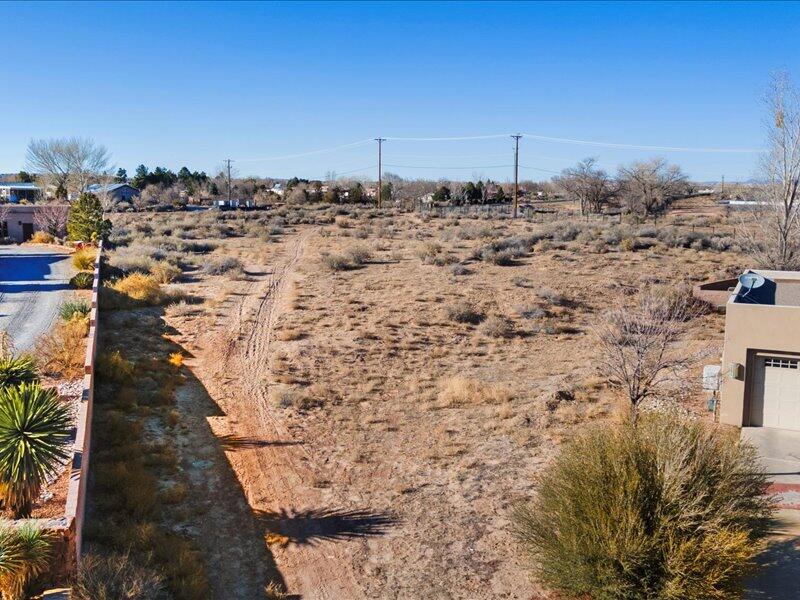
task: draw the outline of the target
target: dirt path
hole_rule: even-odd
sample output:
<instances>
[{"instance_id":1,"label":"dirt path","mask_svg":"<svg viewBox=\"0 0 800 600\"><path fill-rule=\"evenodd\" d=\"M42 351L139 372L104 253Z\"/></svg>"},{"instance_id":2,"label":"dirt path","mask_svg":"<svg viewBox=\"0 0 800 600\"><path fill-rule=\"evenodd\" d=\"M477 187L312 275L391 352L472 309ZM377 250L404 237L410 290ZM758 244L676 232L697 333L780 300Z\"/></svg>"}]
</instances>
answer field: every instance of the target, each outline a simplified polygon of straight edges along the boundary
<instances>
[{"instance_id":1,"label":"dirt path","mask_svg":"<svg viewBox=\"0 0 800 600\"><path fill-rule=\"evenodd\" d=\"M358 511L342 511L332 504L325 489L314 488L314 460L302 441L295 438L273 417L269 397L270 361L276 320L286 306L296 266L313 231L307 231L287 241L284 249L273 264L249 266L251 272L266 268L268 272L253 276L236 293L226 311L229 316L218 327L199 338L198 359L189 363L226 416L208 419L214 432L223 441L226 455L238 477L251 508L263 530L289 592L305 599L353 599L364 598L347 558L352 549L347 542L350 530L370 525Z\"/></svg>"}]
</instances>

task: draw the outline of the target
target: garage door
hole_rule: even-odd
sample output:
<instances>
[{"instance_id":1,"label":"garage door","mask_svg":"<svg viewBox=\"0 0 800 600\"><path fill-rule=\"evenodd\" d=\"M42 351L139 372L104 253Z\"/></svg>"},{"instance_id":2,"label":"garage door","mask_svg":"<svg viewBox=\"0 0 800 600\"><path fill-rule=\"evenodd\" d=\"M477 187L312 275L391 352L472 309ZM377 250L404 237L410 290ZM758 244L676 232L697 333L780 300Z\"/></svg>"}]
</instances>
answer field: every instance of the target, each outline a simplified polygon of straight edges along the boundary
<instances>
[{"instance_id":1,"label":"garage door","mask_svg":"<svg viewBox=\"0 0 800 600\"><path fill-rule=\"evenodd\" d=\"M800 430L800 361L796 358L764 356L759 356L757 361L754 385L753 402L751 412L751 425L785 429Z\"/></svg>"}]
</instances>

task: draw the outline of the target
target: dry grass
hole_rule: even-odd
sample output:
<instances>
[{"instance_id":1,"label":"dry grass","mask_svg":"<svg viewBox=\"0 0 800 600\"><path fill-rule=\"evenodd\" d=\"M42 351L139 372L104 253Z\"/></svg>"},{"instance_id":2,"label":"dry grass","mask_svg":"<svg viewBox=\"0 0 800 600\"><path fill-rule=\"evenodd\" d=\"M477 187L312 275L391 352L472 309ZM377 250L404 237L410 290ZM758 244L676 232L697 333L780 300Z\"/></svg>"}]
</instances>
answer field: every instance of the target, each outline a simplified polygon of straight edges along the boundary
<instances>
[{"instance_id":1,"label":"dry grass","mask_svg":"<svg viewBox=\"0 0 800 600\"><path fill-rule=\"evenodd\" d=\"M58 323L51 332L40 338L35 345L35 354L39 368L42 373L55 377L70 379L78 378L83 374L86 351L86 337L89 327L88 318L77 317Z\"/></svg>"},{"instance_id":2,"label":"dry grass","mask_svg":"<svg viewBox=\"0 0 800 600\"><path fill-rule=\"evenodd\" d=\"M74 267L81 271L93 270L96 257L96 250L92 248L84 248L73 253L72 262Z\"/></svg>"},{"instance_id":3,"label":"dry grass","mask_svg":"<svg viewBox=\"0 0 800 600\"><path fill-rule=\"evenodd\" d=\"M510 401L513 397L512 393L505 385L484 382L479 380L458 376L444 378L438 382L437 399L440 405L446 407L504 403Z\"/></svg>"}]
</instances>

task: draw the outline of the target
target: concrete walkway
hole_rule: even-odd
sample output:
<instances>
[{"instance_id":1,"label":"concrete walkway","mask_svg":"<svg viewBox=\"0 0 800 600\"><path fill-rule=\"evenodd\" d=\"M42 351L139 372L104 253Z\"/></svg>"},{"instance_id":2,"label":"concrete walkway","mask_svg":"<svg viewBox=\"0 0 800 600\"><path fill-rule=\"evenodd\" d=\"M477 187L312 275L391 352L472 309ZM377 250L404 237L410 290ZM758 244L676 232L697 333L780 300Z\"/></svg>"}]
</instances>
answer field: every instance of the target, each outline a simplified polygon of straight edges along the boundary
<instances>
[{"instance_id":1,"label":"concrete walkway","mask_svg":"<svg viewBox=\"0 0 800 600\"><path fill-rule=\"evenodd\" d=\"M52 247L35 245L31 246L0 246L0 331L5 330L11 338L15 350L19 352L29 350L40 335L48 331L57 317L59 308L70 292L69 280L73 271L70 261L70 254Z\"/></svg>"},{"instance_id":2,"label":"concrete walkway","mask_svg":"<svg viewBox=\"0 0 800 600\"><path fill-rule=\"evenodd\" d=\"M776 525L769 539L767 550L759 556L757 561L759 566L757 575L746 581L744 599L749 600L784 600L800 598L800 510L783 509L776 512Z\"/></svg>"},{"instance_id":3,"label":"concrete walkway","mask_svg":"<svg viewBox=\"0 0 800 600\"><path fill-rule=\"evenodd\" d=\"M757 448L761 457L761 461L772 482L776 484L797 485L800 490L800 431L796 431L756 427L746 427L741 429L741 438L749 442Z\"/></svg>"}]
</instances>

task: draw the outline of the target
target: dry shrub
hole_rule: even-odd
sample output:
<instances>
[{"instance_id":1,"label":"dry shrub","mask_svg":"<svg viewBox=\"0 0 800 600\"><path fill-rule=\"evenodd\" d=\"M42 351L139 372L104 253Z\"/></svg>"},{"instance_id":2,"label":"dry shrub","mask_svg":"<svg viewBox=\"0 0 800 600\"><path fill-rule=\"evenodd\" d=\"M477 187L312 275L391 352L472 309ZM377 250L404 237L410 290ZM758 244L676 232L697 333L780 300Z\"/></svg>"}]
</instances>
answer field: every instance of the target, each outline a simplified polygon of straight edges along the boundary
<instances>
[{"instance_id":1,"label":"dry shrub","mask_svg":"<svg viewBox=\"0 0 800 600\"><path fill-rule=\"evenodd\" d=\"M118 349L111 352L104 352L100 354L97 359L97 370L103 379L120 383L129 380L133 376L135 369L135 363L124 358L122 354Z\"/></svg>"},{"instance_id":2,"label":"dry shrub","mask_svg":"<svg viewBox=\"0 0 800 600\"><path fill-rule=\"evenodd\" d=\"M184 355L180 352L175 352L170 354L168 361L170 364L177 368L182 368L184 360Z\"/></svg>"},{"instance_id":3,"label":"dry shrub","mask_svg":"<svg viewBox=\"0 0 800 600\"><path fill-rule=\"evenodd\" d=\"M442 246L438 242L428 241L423 243L416 249L415 253L421 260L423 264L433 264L442 251Z\"/></svg>"},{"instance_id":4,"label":"dry shrub","mask_svg":"<svg viewBox=\"0 0 800 600\"><path fill-rule=\"evenodd\" d=\"M225 258L213 261L205 266L203 270L207 275L227 275L233 277L241 277L244 273L244 268L242 263L238 259L231 257Z\"/></svg>"},{"instance_id":5,"label":"dry shrub","mask_svg":"<svg viewBox=\"0 0 800 600\"><path fill-rule=\"evenodd\" d=\"M180 276L182 272L180 268L165 261L160 261L153 264L149 269L150 274L158 283L163 284L174 282Z\"/></svg>"},{"instance_id":6,"label":"dry shrub","mask_svg":"<svg viewBox=\"0 0 800 600\"><path fill-rule=\"evenodd\" d=\"M326 269L333 272L344 271L353 267L350 261L346 256L338 254L327 254L321 257L321 263Z\"/></svg>"},{"instance_id":7,"label":"dry shrub","mask_svg":"<svg viewBox=\"0 0 800 600\"><path fill-rule=\"evenodd\" d=\"M58 323L50 333L43 336L36 342L35 351L38 366L41 372L48 375L70 379L79 378L83 373L87 343L86 336L89 328L88 319L84 318L74 318L69 321Z\"/></svg>"},{"instance_id":8,"label":"dry shrub","mask_svg":"<svg viewBox=\"0 0 800 600\"><path fill-rule=\"evenodd\" d=\"M494 383L488 383L475 379L457 376L440 379L437 399L441 406L456 406L486 404L497 404L510 401L514 396L507 387Z\"/></svg>"},{"instance_id":9,"label":"dry shrub","mask_svg":"<svg viewBox=\"0 0 800 600\"><path fill-rule=\"evenodd\" d=\"M160 285L156 279L149 275L144 275L140 273L132 273L115 282L110 286L113 291L117 293L111 300L111 307L141 306L161 304L165 299L165 295L161 290Z\"/></svg>"},{"instance_id":10,"label":"dry shrub","mask_svg":"<svg viewBox=\"0 0 800 600\"><path fill-rule=\"evenodd\" d=\"M448 319L459 323L478 324L483 320L484 314L477 309L474 304L466 301L461 301L445 307L445 312Z\"/></svg>"},{"instance_id":11,"label":"dry shrub","mask_svg":"<svg viewBox=\"0 0 800 600\"><path fill-rule=\"evenodd\" d=\"M514 333L514 328L512 323L503 317L492 315L483 322L480 327L480 331L487 336L495 338L510 338Z\"/></svg>"},{"instance_id":12,"label":"dry shrub","mask_svg":"<svg viewBox=\"0 0 800 600\"><path fill-rule=\"evenodd\" d=\"M89 248L85 248L74 252L72 259L73 266L77 269L81 271L93 270L96 257L96 250Z\"/></svg>"},{"instance_id":13,"label":"dry shrub","mask_svg":"<svg viewBox=\"0 0 800 600\"><path fill-rule=\"evenodd\" d=\"M294 329L285 329L277 332L277 338L281 341L292 341L301 339L303 337L303 333L301 331Z\"/></svg>"},{"instance_id":14,"label":"dry shrub","mask_svg":"<svg viewBox=\"0 0 800 600\"><path fill-rule=\"evenodd\" d=\"M768 527L771 503L765 495L767 481L752 447L739 443L738 437L698 421L683 420L652 412L635 422L603 423L570 440L539 480L536 499L515 511L513 519L517 536L530 555L539 581L570 597L589 597L600 600L633 599L680 600L740 598L742 576L747 573Z\"/></svg>"},{"instance_id":15,"label":"dry shrub","mask_svg":"<svg viewBox=\"0 0 800 600\"><path fill-rule=\"evenodd\" d=\"M42 231L35 231L30 241L33 243L48 244L52 244L55 240L54 236L49 233Z\"/></svg>"},{"instance_id":16,"label":"dry shrub","mask_svg":"<svg viewBox=\"0 0 800 600\"><path fill-rule=\"evenodd\" d=\"M359 266L369 261L371 257L371 253L369 249L363 246L355 246L350 248L345 252L345 256L353 266Z\"/></svg>"},{"instance_id":17,"label":"dry shrub","mask_svg":"<svg viewBox=\"0 0 800 600\"><path fill-rule=\"evenodd\" d=\"M106 554L90 554L82 557L76 579L72 586L71 595L72 600L102 600L125 599L161 600L166 598L163 577L153 569L139 564L131 557L129 552Z\"/></svg>"}]
</instances>

